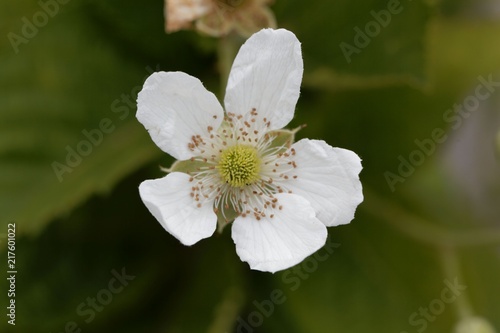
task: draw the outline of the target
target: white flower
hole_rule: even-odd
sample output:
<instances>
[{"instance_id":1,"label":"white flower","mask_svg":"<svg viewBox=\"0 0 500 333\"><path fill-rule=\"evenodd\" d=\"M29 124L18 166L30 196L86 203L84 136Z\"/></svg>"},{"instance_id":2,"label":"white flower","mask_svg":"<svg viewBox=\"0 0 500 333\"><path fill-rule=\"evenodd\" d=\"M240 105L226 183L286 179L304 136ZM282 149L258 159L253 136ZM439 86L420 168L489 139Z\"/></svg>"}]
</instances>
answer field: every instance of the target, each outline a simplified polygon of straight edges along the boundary
<instances>
[{"instance_id":1,"label":"white flower","mask_svg":"<svg viewBox=\"0 0 500 333\"><path fill-rule=\"evenodd\" d=\"M144 181L139 187L141 199L166 230L186 245L191 245L214 234L218 221L233 220L232 235L238 255L253 269L274 272L288 268L300 262L325 244L327 235L326 227L349 223L353 218L356 207L363 200L361 184L358 177L361 167L360 158L352 151L332 147L323 141L303 139L293 144L291 131L279 130L291 121L299 95L303 66L300 44L293 33L286 30L265 29L253 35L241 48L232 66L225 97L225 112L215 96L206 90L198 79L181 72L157 72L148 77L139 95L137 118L148 130L153 140L161 149L182 162L176 162L166 177Z\"/></svg>"}]
</instances>

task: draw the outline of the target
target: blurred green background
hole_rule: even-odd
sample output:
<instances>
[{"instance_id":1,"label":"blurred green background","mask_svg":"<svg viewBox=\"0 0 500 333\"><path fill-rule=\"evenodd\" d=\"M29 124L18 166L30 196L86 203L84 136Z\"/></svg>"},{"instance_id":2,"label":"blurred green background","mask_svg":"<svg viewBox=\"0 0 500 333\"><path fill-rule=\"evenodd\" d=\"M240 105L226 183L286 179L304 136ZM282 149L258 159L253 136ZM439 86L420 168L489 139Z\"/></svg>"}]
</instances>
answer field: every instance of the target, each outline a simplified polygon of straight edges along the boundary
<instances>
[{"instance_id":1,"label":"blurred green background","mask_svg":"<svg viewBox=\"0 0 500 333\"><path fill-rule=\"evenodd\" d=\"M279 25L294 32L302 43L305 65L305 76L296 115L289 127L308 124L297 136L325 139L329 144L353 150L362 156L365 199L351 224L328 229L332 253L320 249L321 260L314 256L292 269L274 274L251 271L236 255L229 229L188 248L167 233L141 203L137 188L142 180L162 177L159 166L169 166L173 159L159 150L135 118L135 97L146 77L154 70L183 71L200 78L208 89L218 93L217 40L188 31L165 35L162 0L132 1L128 0L0 1L0 276L7 276L6 224L16 222L16 326L7 325L7 279L0 279L0 332L179 332L289 332L294 333L355 332L452 332L459 319L474 315L484 318L500 332L500 100L496 84L492 84L489 96L463 113L455 113L452 108L472 99L482 79L500 82L500 0L400 1L401 10L346 62L340 43L355 45L356 26L363 30L391 1L365 0L308 1L277 0L272 7ZM53 163L66 164L67 154L105 121L108 131L97 144L80 148L90 152L57 176ZM110 293L109 282L124 269L129 278L119 292ZM453 301L445 302L442 294L455 280L461 285ZM446 141L429 143L435 129L445 131ZM387 180L388 172L399 178L390 185ZM44 8L48 2L58 4L57 10ZM428 142L427 152L415 142ZM40 26L25 27L27 22L38 22Z\"/></svg>"}]
</instances>

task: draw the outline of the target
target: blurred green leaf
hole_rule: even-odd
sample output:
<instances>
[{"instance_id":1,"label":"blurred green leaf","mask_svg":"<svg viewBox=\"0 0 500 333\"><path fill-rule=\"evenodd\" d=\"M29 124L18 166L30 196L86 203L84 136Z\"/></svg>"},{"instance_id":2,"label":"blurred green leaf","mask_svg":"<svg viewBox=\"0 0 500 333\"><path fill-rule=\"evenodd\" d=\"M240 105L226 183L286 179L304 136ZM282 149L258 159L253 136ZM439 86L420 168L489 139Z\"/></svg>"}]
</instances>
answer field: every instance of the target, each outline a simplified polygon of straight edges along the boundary
<instances>
[{"instance_id":1,"label":"blurred green leaf","mask_svg":"<svg viewBox=\"0 0 500 333\"><path fill-rule=\"evenodd\" d=\"M418 249L404 237L372 220L370 224L366 223L366 217L358 213L358 219L348 228L334 228L329 230L335 242L342 244L324 261L318 261L312 257L304 262L295 269L281 275L278 286L285 291L288 299L287 305L295 315L295 320L298 326L298 332L323 333L326 326L330 332L391 332L412 331L416 329L408 325L408 317L421 306L427 306L432 299L438 296L443 286L439 268L432 258L432 252L425 248ZM452 311L448 311L442 317L428 332L443 332L453 315ZM377 234L377 239L373 239L369 234Z\"/></svg>"},{"instance_id":2,"label":"blurred green leaf","mask_svg":"<svg viewBox=\"0 0 500 333\"><path fill-rule=\"evenodd\" d=\"M41 231L37 237L17 237L16 255L17 259L16 326L12 328L0 322L0 329L6 328L5 332L62 332L67 322L75 322L82 331L92 333L104 332L112 328L117 331L129 333L145 330L152 332L204 332L211 333L230 332L239 313L245 302L246 294L244 274L248 271L247 266L239 261L228 233L218 234L211 238L200 242L194 247L186 247L164 230L141 202L136 186L150 174L157 172L157 166L153 167L125 178L107 197L94 197L63 218L57 219ZM112 270L122 273L123 268L127 275L135 276L122 291L113 294L113 299L107 304L96 303L101 310L95 310L88 298L97 299L101 290L108 289L109 282L114 276ZM7 290L7 279L1 279L0 290ZM7 307L8 297L0 298L0 306ZM0 253L4 258L6 253L2 245ZM91 320L91 308L96 316Z\"/></svg>"},{"instance_id":3,"label":"blurred green leaf","mask_svg":"<svg viewBox=\"0 0 500 333\"><path fill-rule=\"evenodd\" d=\"M280 26L294 31L302 43L306 68L305 83L311 86L332 89L343 87L368 87L407 82L421 85L426 82L426 33L431 11L430 6L423 1L374 0L364 1L320 1L310 2L294 0L296 1L277 1L274 7Z\"/></svg>"},{"instance_id":4,"label":"blurred green leaf","mask_svg":"<svg viewBox=\"0 0 500 333\"><path fill-rule=\"evenodd\" d=\"M143 67L126 60L103 40L84 16L84 7L77 3L70 3L68 8L61 8L57 15L50 21L26 44L17 45L17 55L7 39L2 40L1 66L2 76L0 99L0 184L0 209L5 219L18 222L18 233L37 233L46 222L70 210L93 193L109 191L118 180L143 164L158 156L160 152L150 141L147 134L135 120L135 97L142 84L142 80L154 69ZM21 19L10 26L16 34L21 34L23 23ZM28 14L42 11L34 2L30 8L22 9Z\"/></svg>"},{"instance_id":5,"label":"blurred green leaf","mask_svg":"<svg viewBox=\"0 0 500 333\"><path fill-rule=\"evenodd\" d=\"M164 307L166 320L164 320L162 331L167 332L192 332L223 333L231 331L241 310L245 303L246 293L243 282L246 268L239 262L234 250L234 246L226 233L221 237L215 237L200 245L183 276L183 288L176 291L177 299L174 309L168 305ZM213 270L215 265L217 269Z\"/></svg>"}]
</instances>

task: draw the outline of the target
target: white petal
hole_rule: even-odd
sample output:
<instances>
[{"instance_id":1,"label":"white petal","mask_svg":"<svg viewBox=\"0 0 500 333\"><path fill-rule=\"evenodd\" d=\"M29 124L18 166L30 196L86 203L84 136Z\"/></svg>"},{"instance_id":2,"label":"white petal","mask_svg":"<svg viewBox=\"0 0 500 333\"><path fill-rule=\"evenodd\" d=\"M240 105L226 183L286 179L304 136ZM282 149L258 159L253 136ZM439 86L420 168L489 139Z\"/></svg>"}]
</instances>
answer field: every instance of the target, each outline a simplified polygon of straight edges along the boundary
<instances>
[{"instance_id":1,"label":"white petal","mask_svg":"<svg viewBox=\"0 0 500 333\"><path fill-rule=\"evenodd\" d=\"M147 180L141 183L139 187L140 195L144 203L151 213L162 225L166 230L178 239L185 245L192 245L200 240L211 236L215 232L217 217L213 210L213 202L208 202L197 208L197 204L190 195L192 184L189 180L190 176L183 173L174 172L169 174L163 178L152 180Z\"/></svg>"},{"instance_id":2,"label":"white petal","mask_svg":"<svg viewBox=\"0 0 500 333\"><path fill-rule=\"evenodd\" d=\"M303 63L300 43L292 32L282 29L277 30L265 29L251 36L241 48L234 61L229 77L225 98L226 111L247 117L254 107L257 111L260 119L266 118L270 123L270 129L280 129L290 122L293 117L295 108L300 92L300 88L303 72Z\"/></svg>"},{"instance_id":3,"label":"white petal","mask_svg":"<svg viewBox=\"0 0 500 333\"><path fill-rule=\"evenodd\" d=\"M288 268L300 262L323 246L326 242L327 232L325 225L318 220L312 207L305 199L293 194L276 194L277 199L283 210L276 209L273 213L274 217L269 216L258 221L254 216L238 217L232 225L232 237L236 245L236 251L242 261L248 262L251 268L256 270L274 272Z\"/></svg>"},{"instance_id":4,"label":"white petal","mask_svg":"<svg viewBox=\"0 0 500 333\"><path fill-rule=\"evenodd\" d=\"M353 219L356 208L363 200L362 186L358 176L362 168L360 159L357 154L349 150L331 147L325 141L303 139L297 142L292 147L296 150L295 160L297 166L291 173L298 176L296 180L290 177L288 181L281 184L295 194L305 197L311 204L315 210L318 218L327 226L334 226L348 223Z\"/></svg>"},{"instance_id":5,"label":"white petal","mask_svg":"<svg viewBox=\"0 0 500 333\"><path fill-rule=\"evenodd\" d=\"M200 80L181 72L158 72L152 74L146 81L142 90L138 96L138 105L137 118L149 132L153 140L161 149L180 161L193 157L193 152L187 147L193 136L200 135L203 139L209 136L209 126L215 129L219 127L223 119L223 110L215 95L206 90Z\"/></svg>"}]
</instances>

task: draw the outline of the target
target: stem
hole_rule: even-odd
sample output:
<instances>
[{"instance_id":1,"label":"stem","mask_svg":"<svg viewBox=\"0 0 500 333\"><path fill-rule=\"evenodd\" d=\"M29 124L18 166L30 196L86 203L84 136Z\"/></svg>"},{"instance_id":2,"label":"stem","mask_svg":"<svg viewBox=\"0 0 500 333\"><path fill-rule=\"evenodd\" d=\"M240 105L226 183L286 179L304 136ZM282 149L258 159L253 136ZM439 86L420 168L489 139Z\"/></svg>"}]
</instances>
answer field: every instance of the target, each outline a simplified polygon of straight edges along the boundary
<instances>
[{"instance_id":1,"label":"stem","mask_svg":"<svg viewBox=\"0 0 500 333\"><path fill-rule=\"evenodd\" d=\"M214 309L214 313L215 317L213 321L208 329L207 333L212 333L229 332L234 324L237 320L238 315L243 308L245 299L243 291L239 288L232 286L227 289L223 298L219 305Z\"/></svg>"},{"instance_id":2,"label":"stem","mask_svg":"<svg viewBox=\"0 0 500 333\"><path fill-rule=\"evenodd\" d=\"M448 245L444 245L439 248L440 252L441 264L443 268L444 274L448 279L458 279L459 283L464 280L464 279L461 273L459 260L456 251L454 247ZM465 291L460 295L458 296L453 304L456 310L459 319L463 319L468 317L472 317L474 313L471 306L466 292Z\"/></svg>"},{"instance_id":3,"label":"stem","mask_svg":"<svg viewBox=\"0 0 500 333\"><path fill-rule=\"evenodd\" d=\"M438 225L434 225L424 219L414 215L394 203L382 198L373 192L365 188L364 190L366 199L361 207L373 215L388 223L395 228L414 239L426 243L436 246L440 246L443 244L449 244L455 246L466 246L492 244L500 243L500 228L491 228L480 230L473 230L459 231L447 229Z\"/></svg>"},{"instance_id":4,"label":"stem","mask_svg":"<svg viewBox=\"0 0 500 333\"><path fill-rule=\"evenodd\" d=\"M217 52L218 54L218 64L220 75L220 80L221 88L220 95L222 101L224 98L225 92L232 64L240 46L242 45L242 40L238 36L233 34L228 34L230 35L224 36L219 39Z\"/></svg>"},{"instance_id":5,"label":"stem","mask_svg":"<svg viewBox=\"0 0 500 333\"><path fill-rule=\"evenodd\" d=\"M439 254L441 264L445 277L452 280L456 278L460 282L465 280L461 273L459 260L456 247L460 246L477 245L482 245L488 243L500 243L500 229L461 231L450 230L439 226L434 225L423 219L408 212L396 204L382 198L369 190L365 189L365 194L366 200L363 206L369 213L380 218L407 235L416 240L427 243L435 247ZM460 320L468 317L472 317L474 313L466 292L464 292L455 299L454 306Z\"/></svg>"}]
</instances>

